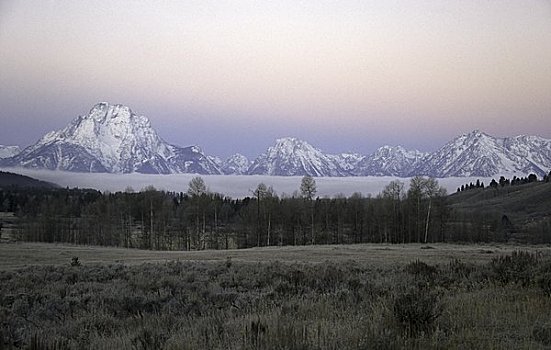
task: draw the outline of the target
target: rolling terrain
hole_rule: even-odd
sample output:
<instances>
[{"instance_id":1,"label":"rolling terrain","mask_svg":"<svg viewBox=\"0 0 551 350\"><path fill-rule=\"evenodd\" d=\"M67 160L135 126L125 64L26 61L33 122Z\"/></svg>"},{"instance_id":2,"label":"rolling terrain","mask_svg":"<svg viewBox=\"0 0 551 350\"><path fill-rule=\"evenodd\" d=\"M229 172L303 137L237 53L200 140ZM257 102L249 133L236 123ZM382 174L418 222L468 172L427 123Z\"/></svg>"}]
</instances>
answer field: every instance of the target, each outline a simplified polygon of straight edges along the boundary
<instances>
[{"instance_id":1,"label":"rolling terrain","mask_svg":"<svg viewBox=\"0 0 551 350\"><path fill-rule=\"evenodd\" d=\"M58 188L59 186L51 182L41 181L28 176L18 174L9 172L0 171L0 188L5 187L10 187L43 188Z\"/></svg>"},{"instance_id":2,"label":"rolling terrain","mask_svg":"<svg viewBox=\"0 0 551 350\"><path fill-rule=\"evenodd\" d=\"M542 241L548 242L551 237L551 182L538 182L520 185L492 188L474 189L452 194L448 197L449 207L456 212L458 220L467 220L471 222L479 221L488 225L494 225L493 229L500 231L505 235L498 238L505 240L512 239L526 240L535 234L541 235Z\"/></svg>"}]
</instances>

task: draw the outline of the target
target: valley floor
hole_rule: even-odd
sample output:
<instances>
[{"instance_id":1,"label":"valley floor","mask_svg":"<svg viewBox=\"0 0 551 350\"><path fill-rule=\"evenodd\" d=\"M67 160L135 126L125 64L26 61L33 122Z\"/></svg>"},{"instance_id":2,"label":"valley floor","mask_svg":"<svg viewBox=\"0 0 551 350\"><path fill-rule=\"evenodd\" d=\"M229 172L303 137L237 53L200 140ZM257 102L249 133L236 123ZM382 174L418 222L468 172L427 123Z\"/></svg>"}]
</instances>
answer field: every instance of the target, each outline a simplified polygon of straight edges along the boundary
<instances>
[{"instance_id":1,"label":"valley floor","mask_svg":"<svg viewBox=\"0 0 551 350\"><path fill-rule=\"evenodd\" d=\"M421 244L397 245L374 244L280 247L222 251L172 252L36 243L0 243L0 348L56 349L377 349L546 349L551 345L551 248L547 246Z\"/></svg>"},{"instance_id":2,"label":"valley floor","mask_svg":"<svg viewBox=\"0 0 551 350\"><path fill-rule=\"evenodd\" d=\"M418 259L431 264L446 263L455 258L473 263L485 263L500 255L509 254L514 251L523 250L536 251L551 255L551 246L537 245L489 244L453 244L441 243L419 244L376 244L330 245L271 247L229 250L177 251L158 251L95 246L82 246L63 244L17 242L0 244L0 270L8 270L45 264L68 265L73 257L78 257L82 264L111 263L136 264L148 262L185 261L224 261L230 258L235 261L248 262L268 262L272 261L289 262L318 263L327 261L338 262L352 260L361 263L380 265L402 265Z\"/></svg>"}]
</instances>

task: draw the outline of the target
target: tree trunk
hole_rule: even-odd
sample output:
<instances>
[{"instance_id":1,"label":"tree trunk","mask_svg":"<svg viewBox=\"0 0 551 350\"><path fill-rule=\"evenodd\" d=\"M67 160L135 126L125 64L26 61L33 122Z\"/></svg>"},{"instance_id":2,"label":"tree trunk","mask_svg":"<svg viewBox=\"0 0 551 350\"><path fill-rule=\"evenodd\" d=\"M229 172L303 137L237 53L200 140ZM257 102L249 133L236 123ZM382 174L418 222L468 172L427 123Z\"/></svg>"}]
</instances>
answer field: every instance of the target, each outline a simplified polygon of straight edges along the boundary
<instances>
[{"instance_id":1,"label":"tree trunk","mask_svg":"<svg viewBox=\"0 0 551 350\"><path fill-rule=\"evenodd\" d=\"M268 214L267 232L267 246L270 246L270 237L271 231L270 233L271 227L271 213Z\"/></svg>"},{"instance_id":2,"label":"tree trunk","mask_svg":"<svg viewBox=\"0 0 551 350\"><path fill-rule=\"evenodd\" d=\"M153 218L153 214L152 203L150 200L150 246L152 250L153 248L153 242L152 244L153 238L153 224L154 226Z\"/></svg>"},{"instance_id":3,"label":"tree trunk","mask_svg":"<svg viewBox=\"0 0 551 350\"><path fill-rule=\"evenodd\" d=\"M311 205L311 229L312 241L312 245L316 244L315 243L315 235L314 218L314 207L312 203Z\"/></svg>"},{"instance_id":4,"label":"tree trunk","mask_svg":"<svg viewBox=\"0 0 551 350\"><path fill-rule=\"evenodd\" d=\"M427 214L427 218L425 228L425 232L424 243L427 243L428 236L429 224L431 209L431 201L429 198L429 204Z\"/></svg>"}]
</instances>

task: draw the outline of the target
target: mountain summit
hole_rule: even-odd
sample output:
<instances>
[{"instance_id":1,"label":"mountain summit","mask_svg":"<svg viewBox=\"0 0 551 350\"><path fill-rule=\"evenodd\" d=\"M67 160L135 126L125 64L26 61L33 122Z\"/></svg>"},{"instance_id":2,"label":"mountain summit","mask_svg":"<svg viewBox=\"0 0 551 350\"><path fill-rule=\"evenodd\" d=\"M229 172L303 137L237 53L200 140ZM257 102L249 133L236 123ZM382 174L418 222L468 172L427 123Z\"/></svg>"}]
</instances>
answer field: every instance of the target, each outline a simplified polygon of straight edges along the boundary
<instances>
[{"instance_id":1,"label":"mountain summit","mask_svg":"<svg viewBox=\"0 0 551 350\"><path fill-rule=\"evenodd\" d=\"M415 150L411 151L407 150L400 146L383 146L376 150L374 153L360 161L354 171L355 174L359 175L368 174L376 176L389 176L406 177L411 175L413 169L424 161L428 154Z\"/></svg>"},{"instance_id":2,"label":"mountain summit","mask_svg":"<svg viewBox=\"0 0 551 350\"><path fill-rule=\"evenodd\" d=\"M532 173L542 176L548 173L551 168L551 140L535 136L521 136L501 138L491 136L478 130L459 136L432 153L407 150L400 146L383 146L370 155L362 155L355 153L327 154L305 141L292 137L280 138L252 162L242 155L236 154L223 161L219 158L206 155L199 146L181 147L167 143L155 131L148 118L134 113L126 106L118 104L113 105L103 102L95 105L88 114L76 118L64 128L47 134L35 144L21 151L16 147L0 147L0 166L7 167L18 166L80 172L139 173L163 174L176 173L298 176L387 176L406 177L418 175L437 177L468 176L490 177L497 175L526 175Z\"/></svg>"},{"instance_id":3,"label":"mountain summit","mask_svg":"<svg viewBox=\"0 0 551 350\"><path fill-rule=\"evenodd\" d=\"M129 107L120 104L110 105L104 102L95 105L87 115L77 117L66 128L48 133L35 144L27 148L11 159L11 164L35 168L43 168L81 172L140 173L154 173L165 174L170 173L193 172L202 174L221 173L219 167L196 146L183 148L169 144L160 138L146 117L134 114Z\"/></svg>"},{"instance_id":4,"label":"mountain summit","mask_svg":"<svg viewBox=\"0 0 551 350\"><path fill-rule=\"evenodd\" d=\"M247 174L250 165L250 161L243 155L236 153L225 160L222 164L222 170L224 174L245 175Z\"/></svg>"},{"instance_id":5,"label":"mountain summit","mask_svg":"<svg viewBox=\"0 0 551 350\"><path fill-rule=\"evenodd\" d=\"M301 176L305 175L318 176L344 176L348 174L335 160L333 157L325 154L307 142L291 137L277 139L274 146L269 147L267 151L256 159L250 167L248 173L252 175L266 175Z\"/></svg>"},{"instance_id":6,"label":"mountain summit","mask_svg":"<svg viewBox=\"0 0 551 350\"><path fill-rule=\"evenodd\" d=\"M547 174L551 168L551 140L535 136L521 136L501 138L494 137L478 130L475 130L467 134L460 135L429 156L413 170L415 174L439 177L464 176L480 176L489 177L498 174L525 174L534 173L540 176Z\"/></svg>"}]
</instances>

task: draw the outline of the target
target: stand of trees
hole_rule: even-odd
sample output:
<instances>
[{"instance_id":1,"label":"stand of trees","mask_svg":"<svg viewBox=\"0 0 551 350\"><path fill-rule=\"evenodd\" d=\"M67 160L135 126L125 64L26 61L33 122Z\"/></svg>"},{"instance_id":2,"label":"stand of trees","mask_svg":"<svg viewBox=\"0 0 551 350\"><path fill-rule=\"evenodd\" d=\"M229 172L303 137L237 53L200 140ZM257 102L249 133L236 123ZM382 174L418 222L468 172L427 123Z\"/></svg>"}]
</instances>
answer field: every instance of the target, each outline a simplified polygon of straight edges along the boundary
<instances>
[{"instance_id":1,"label":"stand of trees","mask_svg":"<svg viewBox=\"0 0 551 350\"><path fill-rule=\"evenodd\" d=\"M293 196L278 196L272 188L260 183L251 193L250 197L234 199L209 191L203 179L198 177L192 179L186 192L164 192L150 187L138 192L128 189L122 192L111 193L85 189L0 189L0 211L15 212L19 219L18 239L30 241L59 242L166 250L227 249L267 246L377 242L397 243L449 241L485 241L507 239L496 232L503 226L494 218L472 215L463 217L452 210L445 191L434 178L412 177L407 192L403 183L397 180L390 182L379 195L373 197L355 193L351 196L317 197L316 181L307 175Z\"/></svg>"},{"instance_id":2,"label":"stand of trees","mask_svg":"<svg viewBox=\"0 0 551 350\"><path fill-rule=\"evenodd\" d=\"M358 192L349 197L317 198L316 181L311 177L305 176L296 194L286 197L279 197L273 189L262 183L252 192L252 196L241 199L232 199L210 191L201 177L192 179L185 193L157 191L152 186L137 193L128 188L125 192L109 193L79 189L50 189L34 190L8 189L0 190L0 211L14 211L20 219L19 239L31 241L57 242L157 249L189 250L242 248L260 246L378 242L398 243L439 241L443 239L448 213L445 194L434 179L413 178L408 193L404 192L404 184L393 180L378 197L364 197Z\"/></svg>"}]
</instances>

